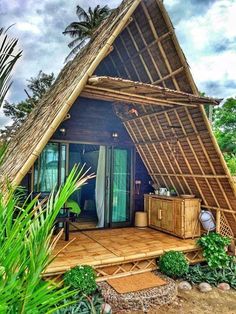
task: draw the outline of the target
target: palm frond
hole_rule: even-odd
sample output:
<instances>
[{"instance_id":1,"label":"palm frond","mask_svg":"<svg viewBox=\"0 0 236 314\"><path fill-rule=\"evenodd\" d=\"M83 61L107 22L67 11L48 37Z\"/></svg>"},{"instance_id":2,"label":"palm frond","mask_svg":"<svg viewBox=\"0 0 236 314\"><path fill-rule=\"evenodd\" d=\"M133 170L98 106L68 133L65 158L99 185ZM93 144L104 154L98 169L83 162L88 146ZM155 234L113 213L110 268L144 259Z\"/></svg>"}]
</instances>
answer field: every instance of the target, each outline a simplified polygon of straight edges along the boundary
<instances>
[{"instance_id":1,"label":"palm frond","mask_svg":"<svg viewBox=\"0 0 236 314\"><path fill-rule=\"evenodd\" d=\"M84 40L80 41L78 45L72 49L66 58L65 61L66 62L70 61L80 50L81 48L82 50L83 46L84 48L87 42L87 39L85 38Z\"/></svg>"},{"instance_id":2,"label":"palm frond","mask_svg":"<svg viewBox=\"0 0 236 314\"><path fill-rule=\"evenodd\" d=\"M69 49L70 48L74 48L75 46L78 50L79 49L83 46L84 46L86 39L85 37L81 42L81 39L79 38L77 38L75 39L68 44Z\"/></svg>"},{"instance_id":3,"label":"palm frond","mask_svg":"<svg viewBox=\"0 0 236 314\"><path fill-rule=\"evenodd\" d=\"M101 8L98 4L93 10L90 6L87 13L82 7L78 6L77 7L76 13L80 22L73 22L66 27L63 33L64 35L68 35L75 39L68 45L72 50L65 60L65 62L69 61L87 42L87 39L91 38L100 25L103 20L109 15L111 11L107 5Z\"/></svg>"},{"instance_id":4,"label":"palm frond","mask_svg":"<svg viewBox=\"0 0 236 314\"><path fill-rule=\"evenodd\" d=\"M11 73L14 66L18 59L21 57L22 51L16 51L16 49L18 41L17 39L10 39L7 33L7 29L5 32L3 28L1 28L0 31L0 108L6 95L12 83L11 80Z\"/></svg>"},{"instance_id":5,"label":"palm frond","mask_svg":"<svg viewBox=\"0 0 236 314\"><path fill-rule=\"evenodd\" d=\"M81 7L78 5L76 8L76 13L78 17L79 20L87 20L87 21L89 20L89 16L85 10Z\"/></svg>"}]
</instances>

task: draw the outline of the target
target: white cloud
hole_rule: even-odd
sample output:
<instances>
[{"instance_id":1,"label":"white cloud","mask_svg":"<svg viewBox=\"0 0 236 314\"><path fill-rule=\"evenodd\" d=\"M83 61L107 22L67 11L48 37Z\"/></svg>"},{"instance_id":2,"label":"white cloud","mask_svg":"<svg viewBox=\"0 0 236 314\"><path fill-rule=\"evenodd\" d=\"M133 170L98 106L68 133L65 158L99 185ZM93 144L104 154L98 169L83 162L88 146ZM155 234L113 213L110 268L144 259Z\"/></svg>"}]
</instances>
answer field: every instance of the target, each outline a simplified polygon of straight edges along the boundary
<instances>
[{"instance_id":1,"label":"white cloud","mask_svg":"<svg viewBox=\"0 0 236 314\"><path fill-rule=\"evenodd\" d=\"M231 96L232 91L229 82L235 80L236 66L236 29L235 25L236 9L236 1L226 0L217 0L203 13L200 15L194 15L188 19L182 19L176 26L176 31L185 54L191 67L192 73L197 85L207 93L214 92L214 96L223 97ZM209 84L209 82L215 82L215 86L222 86L218 90L213 88L213 84ZM209 90L207 88L211 86Z\"/></svg>"},{"instance_id":2,"label":"white cloud","mask_svg":"<svg viewBox=\"0 0 236 314\"><path fill-rule=\"evenodd\" d=\"M15 27L20 31L25 32L30 32L30 33L35 35L36 34L40 34L41 32L40 28L36 25L31 23L25 22L18 22Z\"/></svg>"},{"instance_id":3,"label":"white cloud","mask_svg":"<svg viewBox=\"0 0 236 314\"><path fill-rule=\"evenodd\" d=\"M231 80L235 80L236 66L236 52L230 51L225 51L216 55L203 55L198 58L199 62L193 64L192 69L198 81L205 80L203 81L218 80L225 80L223 81Z\"/></svg>"}]
</instances>

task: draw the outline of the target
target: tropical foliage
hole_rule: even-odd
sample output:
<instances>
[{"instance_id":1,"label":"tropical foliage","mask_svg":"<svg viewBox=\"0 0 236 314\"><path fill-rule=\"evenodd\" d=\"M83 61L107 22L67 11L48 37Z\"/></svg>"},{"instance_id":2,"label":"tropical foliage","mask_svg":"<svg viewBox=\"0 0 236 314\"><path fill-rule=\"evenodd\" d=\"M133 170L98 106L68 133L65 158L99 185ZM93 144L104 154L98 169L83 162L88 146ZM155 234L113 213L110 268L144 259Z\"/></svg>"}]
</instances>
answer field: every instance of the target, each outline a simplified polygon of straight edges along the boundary
<instances>
[{"instance_id":1,"label":"tropical foliage","mask_svg":"<svg viewBox=\"0 0 236 314\"><path fill-rule=\"evenodd\" d=\"M66 200L89 179L93 176L83 173L83 167L79 171L76 166L70 174L64 185L57 192L53 191L47 201L39 201L37 197L31 201L29 200L22 203L21 194L8 187L7 192L0 191L0 296L0 313L10 313L14 314L21 313L29 314L46 313L53 313L59 307L63 307L70 304L61 303L65 299L70 299L77 291L75 290L71 291L67 287L61 288L55 282L42 280L41 274L43 273L52 260L52 251L60 235L54 237L52 242L53 228L55 219Z\"/></svg>"},{"instance_id":2,"label":"tropical foliage","mask_svg":"<svg viewBox=\"0 0 236 314\"><path fill-rule=\"evenodd\" d=\"M69 299L64 300L64 304L67 306L60 309L59 309L54 313L57 314L96 314L105 313L102 309L102 305L104 304L104 300L100 293L96 293L91 296L82 296L76 295L78 296L73 296ZM72 302L70 301L75 300L77 301L73 304L71 304Z\"/></svg>"},{"instance_id":3,"label":"tropical foliage","mask_svg":"<svg viewBox=\"0 0 236 314\"><path fill-rule=\"evenodd\" d=\"M230 171L232 175L236 175L236 98L228 98L223 105L215 109L213 113L213 129L219 145L224 155L227 164Z\"/></svg>"},{"instance_id":4,"label":"tropical foliage","mask_svg":"<svg viewBox=\"0 0 236 314\"><path fill-rule=\"evenodd\" d=\"M225 237L217 233L211 232L208 234L206 234L197 240L197 244L203 249L203 256L206 260L210 268L217 268L219 269L224 267L228 265L229 261L229 257L225 251L225 247L229 245L231 241L228 237Z\"/></svg>"},{"instance_id":5,"label":"tropical foliage","mask_svg":"<svg viewBox=\"0 0 236 314\"><path fill-rule=\"evenodd\" d=\"M198 264L193 266L190 266L188 273L184 276L184 279L192 283L196 283L206 282L212 285L216 286L220 283L225 282L223 283L228 283L232 288L236 289L236 263L235 258L231 257L229 262L227 266L223 268L215 268L213 269L208 266L203 266Z\"/></svg>"},{"instance_id":6,"label":"tropical foliage","mask_svg":"<svg viewBox=\"0 0 236 314\"><path fill-rule=\"evenodd\" d=\"M6 100L3 106L3 110L5 115L13 120L13 124L11 126L7 126L4 130L1 130L1 138L8 139L14 135L18 128L26 118L33 108L37 105L39 101L43 96L50 88L55 80L55 77L53 73L49 74L40 71L36 77L31 77L28 81L27 79L28 84L27 86L28 90L25 90L27 95L26 99L17 103L10 103Z\"/></svg>"},{"instance_id":7,"label":"tropical foliage","mask_svg":"<svg viewBox=\"0 0 236 314\"><path fill-rule=\"evenodd\" d=\"M76 13L79 21L73 22L68 25L63 33L65 35L69 35L73 40L69 43L68 47L72 49L70 54L68 55L67 60L77 53L88 41L93 35L96 30L100 25L103 20L111 13L111 11L108 6L100 7L98 4L93 10L90 6L87 13L83 8L78 5L76 9Z\"/></svg>"},{"instance_id":8,"label":"tropical foliage","mask_svg":"<svg viewBox=\"0 0 236 314\"><path fill-rule=\"evenodd\" d=\"M215 134L222 151L231 154L236 154L236 98L228 98L222 106L214 110L214 121L213 125Z\"/></svg>"},{"instance_id":9,"label":"tropical foliage","mask_svg":"<svg viewBox=\"0 0 236 314\"><path fill-rule=\"evenodd\" d=\"M11 82L11 73L15 64L20 57L21 57L22 51L17 51L17 46L18 40L9 38L7 32L9 28L5 31L4 28L0 28L0 108L8 91L12 83Z\"/></svg>"},{"instance_id":10,"label":"tropical foliage","mask_svg":"<svg viewBox=\"0 0 236 314\"><path fill-rule=\"evenodd\" d=\"M236 154L230 154L224 153L224 157L228 166L229 169L232 175L236 176Z\"/></svg>"}]
</instances>

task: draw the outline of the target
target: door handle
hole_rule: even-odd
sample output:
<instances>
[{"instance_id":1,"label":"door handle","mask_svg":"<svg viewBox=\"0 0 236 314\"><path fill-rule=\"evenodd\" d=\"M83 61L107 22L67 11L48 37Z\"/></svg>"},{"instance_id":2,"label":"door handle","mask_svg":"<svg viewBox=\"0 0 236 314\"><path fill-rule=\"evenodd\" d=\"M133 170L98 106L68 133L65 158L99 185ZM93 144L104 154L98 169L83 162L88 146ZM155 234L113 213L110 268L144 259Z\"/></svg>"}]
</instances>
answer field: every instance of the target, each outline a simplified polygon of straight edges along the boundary
<instances>
[{"instance_id":1,"label":"door handle","mask_svg":"<svg viewBox=\"0 0 236 314\"><path fill-rule=\"evenodd\" d=\"M108 190L109 186L109 176L106 176L105 183L105 189Z\"/></svg>"},{"instance_id":2,"label":"door handle","mask_svg":"<svg viewBox=\"0 0 236 314\"><path fill-rule=\"evenodd\" d=\"M162 220L162 209L158 209L158 220Z\"/></svg>"}]
</instances>

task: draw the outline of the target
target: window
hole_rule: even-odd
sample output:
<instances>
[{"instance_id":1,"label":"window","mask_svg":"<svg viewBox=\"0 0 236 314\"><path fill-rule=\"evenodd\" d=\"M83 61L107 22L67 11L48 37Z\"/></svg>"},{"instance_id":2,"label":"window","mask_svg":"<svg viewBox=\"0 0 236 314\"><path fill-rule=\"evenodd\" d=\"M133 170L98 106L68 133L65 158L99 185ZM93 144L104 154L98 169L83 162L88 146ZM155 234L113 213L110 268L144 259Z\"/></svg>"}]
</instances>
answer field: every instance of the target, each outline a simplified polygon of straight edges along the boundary
<instances>
[{"instance_id":1,"label":"window","mask_svg":"<svg viewBox=\"0 0 236 314\"><path fill-rule=\"evenodd\" d=\"M34 192L51 192L51 190L58 187L62 183L64 183L66 175L66 144L55 143L49 142L46 146L35 163L34 168Z\"/></svg>"}]
</instances>

